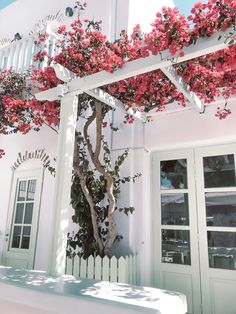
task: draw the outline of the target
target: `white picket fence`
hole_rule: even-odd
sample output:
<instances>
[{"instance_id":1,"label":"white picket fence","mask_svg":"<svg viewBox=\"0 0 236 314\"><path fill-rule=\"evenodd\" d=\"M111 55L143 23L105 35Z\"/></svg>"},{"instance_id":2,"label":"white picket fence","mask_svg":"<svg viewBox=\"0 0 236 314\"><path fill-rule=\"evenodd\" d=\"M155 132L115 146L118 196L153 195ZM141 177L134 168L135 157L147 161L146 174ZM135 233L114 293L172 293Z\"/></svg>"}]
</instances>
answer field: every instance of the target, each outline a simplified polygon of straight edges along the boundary
<instances>
[{"instance_id":1,"label":"white picket fence","mask_svg":"<svg viewBox=\"0 0 236 314\"><path fill-rule=\"evenodd\" d=\"M99 256L95 257L91 256L87 259L83 259L77 255L71 259L72 258L67 258L66 265L66 275L74 275L75 277L95 279L105 281L126 283L134 285L138 285L139 284L137 259L137 255L129 255L124 257L116 258L114 255L111 259L106 256L102 258Z\"/></svg>"},{"instance_id":2,"label":"white picket fence","mask_svg":"<svg viewBox=\"0 0 236 314\"><path fill-rule=\"evenodd\" d=\"M39 64L38 62L34 62L33 59L35 55L38 51L38 47L33 43L38 39L36 34L25 38L20 39L22 40L17 40L13 42L9 45L2 48L0 46L0 69L8 69L12 68L18 72L22 73L27 71L33 65L36 67L43 67L48 66L46 62ZM46 42L47 46L46 50L51 57L58 53L59 49L56 46L56 40L57 36L52 31L49 25L45 28L45 32L49 35Z\"/></svg>"}]
</instances>

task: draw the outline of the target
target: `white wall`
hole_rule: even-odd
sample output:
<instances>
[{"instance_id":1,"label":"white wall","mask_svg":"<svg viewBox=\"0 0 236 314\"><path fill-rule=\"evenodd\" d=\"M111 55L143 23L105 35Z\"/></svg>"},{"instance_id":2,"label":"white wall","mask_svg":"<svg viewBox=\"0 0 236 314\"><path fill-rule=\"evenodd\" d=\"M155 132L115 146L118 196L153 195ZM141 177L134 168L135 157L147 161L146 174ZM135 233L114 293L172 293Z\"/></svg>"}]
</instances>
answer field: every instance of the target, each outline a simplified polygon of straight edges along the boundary
<instances>
[{"instance_id":1,"label":"white wall","mask_svg":"<svg viewBox=\"0 0 236 314\"><path fill-rule=\"evenodd\" d=\"M109 38L113 39L118 37L121 30L126 29L130 33L136 24L141 24L143 31L147 31L150 30L150 23L154 21L156 13L161 9L162 5L173 7L174 5L172 0L166 0L164 4L159 0L148 0L148 4L142 0L101 0L86 0L88 5L86 11L82 14L81 19L89 18L103 21L102 26L102 30ZM66 7L74 7L75 0L57 0L52 1L42 0L38 1L26 0L18 0L0 11L0 39L4 38L13 39L15 33L19 32L23 37L27 37L27 36L31 30L35 29L36 24L49 15L54 15L59 11L64 14ZM69 18L64 15L64 18L61 24L70 24L75 19L75 15Z\"/></svg>"},{"instance_id":2,"label":"white wall","mask_svg":"<svg viewBox=\"0 0 236 314\"><path fill-rule=\"evenodd\" d=\"M123 170L126 175L132 173L141 172L142 176L136 183L130 185L128 195L122 193L122 203L129 202L135 207L135 212L129 217L129 229L127 229L127 218L120 217L120 227L117 227L124 236L124 241L129 240L129 246L134 252L138 252L140 261L141 273L141 283L149 286L151 273L150 264L152 254L151 249L151 176L152 167L150 157L152 152L157 151L177 149L190 147L214 145L217 144L231 143L236 141L236 129L235 125L236 117L236 110L235 101L229 101L229 106L232 110L232 114L224 120L219 120L215 115L217 106L209 106L204 114L200 114L194 110L185 110L174 113L162 113L153 115L153 121L143 125L140 121L136 120L133 126L122 124L123 119L120 115L116 115L115 125L120 125L120 132L114 133L113 136L112 147L116 154L122 151L125 147L130 147L130 156Z\"/></svg>"},{"instance_id":3,"label":"white wall","mask_svg":"<svg viewBox=\"0 0 236 314\"><path fill-rule=\"evenodd\" d=\"M56 14L60 10L64 15L66 7L74 7L75 1L71 0L57 0L53 1L43 0L38 1L26 0L18 0L13 3L4 9L0 10L0 38L7 38L12 39L17 31L26 38L30 31L34 29L36 24L47 16L51 14ZM112 4L111 0L102 0L102 6L99 2L98 6L98 0L87 0L88 6L85 14L82 15L81 19L88 18L93 18L96 20L103 20L103 30L106 35L110 36L110 21L111 4ZM74 16L70 18L65 17L64 22L69 23L73 21L76 17Z\"/></svg>"},{"instance_id":4,"label":"white wall","mask_svg":"<svg viewBox=\"0 0 236 314\"><path fill-rule=\"evenodd\" d=\"M224 120L219 120L215 116L217 105L208 106L204 114L200 114L193 110L186 110L178 113L159 115L154 116L154 121L146 125L145 132L145 147L152 150L156 149L158 150L171 149L183 147L187 147L212 145L215 143L226 142L231 142L235 140L236 136L236 126L235 128L236 110L235 101L229 101L228 105L232 110L232 114Z\"/></svg>"},{"instance_id":5,"label":"white wall","mask_svg":"<svg viewBox=\"0 0 236 314\"><path fill-rule=\"evenodd\" d=\"M44 149L49 156L51 161L56 156L57 134L45 126L40 132L31 132L24 136L20 134L7 136L1 135L0 138L0 147L4 149L6 155L0 161L0 218L0 255L2 256L3 247L5 239L5 233L9 200L11 189L11 182L14 172L11 168L16 161L19 152L24 154L26 150L29 152L33 152L37 149ZM41 205L39 222L35 263L35 268L45 270L48 262L49 239L51 236L52 212L53 195L54 177L45 169ZM42 162L37 159L31 159L22 163L15 171L42 168Z\"/></svg>"}]
</instances>

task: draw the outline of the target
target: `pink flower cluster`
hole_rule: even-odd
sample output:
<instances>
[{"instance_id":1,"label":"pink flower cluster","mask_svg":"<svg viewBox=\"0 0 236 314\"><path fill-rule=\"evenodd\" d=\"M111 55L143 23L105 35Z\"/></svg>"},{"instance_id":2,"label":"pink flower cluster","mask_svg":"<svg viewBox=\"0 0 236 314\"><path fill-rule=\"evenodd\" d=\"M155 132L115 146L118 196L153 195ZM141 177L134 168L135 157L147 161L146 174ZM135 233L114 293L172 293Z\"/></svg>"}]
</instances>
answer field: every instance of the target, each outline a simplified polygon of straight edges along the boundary
<instances>
[{"instance_id":1,"label":"pink flower cluster","mask_svg":"<svg viewBox=\"0 0 236 314\"><path fill-rule=\"evenodd\" d=\"M81 21L79 18L71 24L71 28L67 30L66 26L60 26L58 32L60 39L57 44L60 52L53 60L82 77L104 70L112 72L120 68L127 62L140 58L144 58L152 54L157 54L168 49L171 56L183 57L183 48L195 43L201 37L214 35L219 30L224 31L231 27L235 27L236 21L236 0L209 0L208 4L196 3L188 20L175 9L163 7L162 12L156 14L156 18L152 25L152 30L146 34L142 33L140 25L135 27L129 39L125 31L121 31L121 37L114 42L110 42L101 32L101 21L96 22L91 20ZM32 86L27 86L25 76L10 70L0 72L0 133L19 132L25 134L32 129L38 130L43 123L53 126L57 126L59 122L59 102L39 102L32 95L32 89L45 90L56 86L62 82L57 78L53 69L49 67L43 70L39 69L32 69L31 78ZM236 75L236 53L235 36L231 35L229 48L185 62L175 65L176 71L196 94L206 103L211 102L221 94L226 98L236 93L235 79ZM108 92L122 101L128 109L139 110L147 112L151 110L163 110L171 101L177 101L180 105L185 105L184 97L160 70L151 72L126 79L105 87ZM49 43L48 34L42 33L35 43L40 50L34 57L34 62L40 62L53 59L46 53ZM231 114L231 110L225 107L222 109L218 109L216 115L220 120ZM87 5L77 2L78 9L83 11ZM127 114L127 123L133 123L133 117Z\"/></svg>"},{"instance_id":2,"label":"pink flower cluster","mask_svg":"<svg viewBox=\"0 0 236 314\"><path fill-rule=\"evenodd\" d=\"M215 116L221 120L226 118L227 117L231 114L231 110L228 108L226 108L225 106L222 108L218 107Z\"/></svg>"},{"instance_id":3,"label":"pink flower cluster","mask_svg":"<svg viewBox=\"0 0 236 314\"><path fill-rule=\"evenodd\" d=\"M194 26L190 36L195 40L199 38L199 37L210 36L217 32L219 30L225 31L227 29L232 26L235 26L236 20L236 0L209 0L208 4L203 4L200 0L196 3L191 11L192 15L188 16L188 20L192 22Z\"/></svg>"},{"instance_id":4,"label":"pink flower cluster","mask_svg":"<svg viewBox=\"0 0 236 314\"><path fill-rule=\"evenodd\" d=\"M0 149L0 160L5 154L5 153L3 149Z\"/></svg>"},{"instance_id":5,"label":"pink flower cluster","mask_svg":"<svg viewBox=\"0 0 236 314\"><path fill-rule=\"evenodd\" d=\"M0 71L0 87L4 90L0 94L0 134L6 134L14 132L20 132L24 134L28 133L31 129L38 130L43 123L47 123L49 125L57 125L59 121L59 104L57 101L53 102L40 102L32 97L32 90L33 86L28 86L26 83L26 77L12 70ZM47 85L43 88L56 86L60 81L56 78L54 70L50 67L41 72L45 73L40 75L41 70L35 70L35 76L32 75L32 79L37 79L37 84L47 82ZM41 78L44 82L40 81Z\"/></svg>"},{"instance_id":6,"label":"pink flower cluster","mask_svg":"<svg viewBox=\"0 0 236 314\"><path fill-rule=\"evenodd\" d=\"M107 87L108 92L116 97L126 104L128 108L134 108L137 106L139 106L141 110L147 112L153 109L159 110L164 107L169 103L174 101L174 100L178 101L181 105L185 105L185 101L183 95L178 91L173 83L164 75L162 71L158 70L149 73L140 75L124 80L118 82Z\"/></svg>"},{"instance_id":7,"label":"pink flower cluster","mask_svg":"<svg viewBox=\"0 0 236 314\"><path fill-rule=\"evenodd\" d=\"M157 13L155 22L151 24L153 28L151 32L145 35L145 43L150 51L154 54L156 54L166 49L168 49L171 55L174 55L178 52L181 57L183 54L182 48L188 46L190 41L190 37L189 24L184 15L179 14L178 8L171 9L173 8L163 7L161 12Z\"/></svg>"}]
</instances>

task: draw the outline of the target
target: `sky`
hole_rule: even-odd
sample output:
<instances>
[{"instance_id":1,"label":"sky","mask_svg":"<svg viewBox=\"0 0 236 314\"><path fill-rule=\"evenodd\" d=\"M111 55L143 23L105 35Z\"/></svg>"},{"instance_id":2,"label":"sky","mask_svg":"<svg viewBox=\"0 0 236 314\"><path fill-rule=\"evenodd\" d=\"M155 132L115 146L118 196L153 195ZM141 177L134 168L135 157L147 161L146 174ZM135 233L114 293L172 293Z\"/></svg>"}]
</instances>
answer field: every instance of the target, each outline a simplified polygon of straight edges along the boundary
<instances>
[{"instance_id":1,"label":"sky","mask_svg":"<svg viewBox=\"0 0 236 314\"><path fill-rule=\"evenodd\" d=\"M1 9L7 6L16 0L0 0L0 9Z\"/></svg>"},{"instance_id":2,"label":"sky","mask_svg":"<svg viewBox=\"0 0 236 314\"><path fill-rule=\"evenodd\" d=\"M186 17L190 15L190 12L195 3L199 1L197 0L174 0L174 2L176 6L179 10L181 13L185 14ZM205 0L201 0L202 3L206 3L209 1Z\"/></svg>"}]
</instances>

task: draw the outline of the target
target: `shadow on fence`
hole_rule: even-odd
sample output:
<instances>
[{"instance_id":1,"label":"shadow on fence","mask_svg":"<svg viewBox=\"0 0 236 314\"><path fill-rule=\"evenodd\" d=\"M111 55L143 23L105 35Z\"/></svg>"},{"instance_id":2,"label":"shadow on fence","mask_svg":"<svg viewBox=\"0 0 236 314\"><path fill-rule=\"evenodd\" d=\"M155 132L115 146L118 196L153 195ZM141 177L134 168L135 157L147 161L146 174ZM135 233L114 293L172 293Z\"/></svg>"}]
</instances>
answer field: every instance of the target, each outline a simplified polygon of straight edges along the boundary
<instances>
[{"instance_id":1,"label":"shadow on fence","mask_svg":"<svg viewBox=\"0 0 236 314\"><path fill-rule=\"evenodd\" d=\"M137 259L137 255L130 255L118 258L115 257L109 258L106 256L102 258L99 256L95 257L91 256L87 259L83 259L77 255L72 258L67 258L66 265L66 275L73 275L76 277L94 279L105 281L125 283L136 285L138 284L138 274Z\"/></svg>"}]
</instances>

